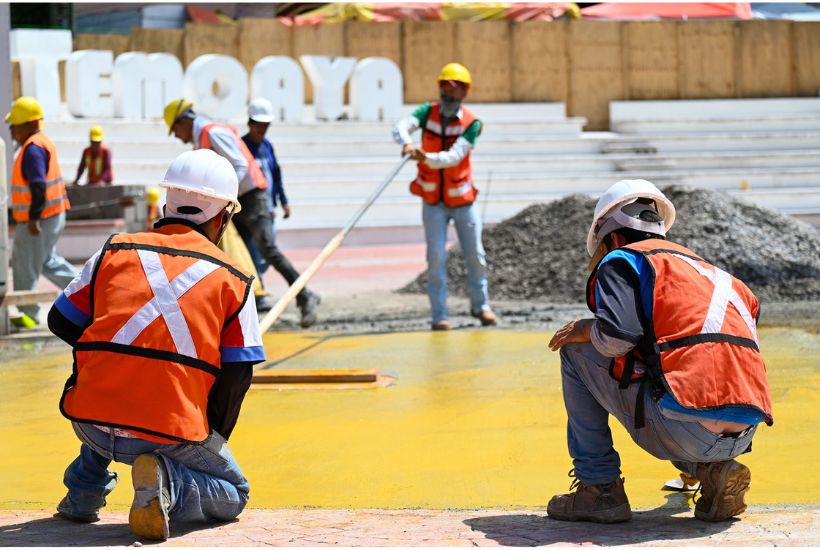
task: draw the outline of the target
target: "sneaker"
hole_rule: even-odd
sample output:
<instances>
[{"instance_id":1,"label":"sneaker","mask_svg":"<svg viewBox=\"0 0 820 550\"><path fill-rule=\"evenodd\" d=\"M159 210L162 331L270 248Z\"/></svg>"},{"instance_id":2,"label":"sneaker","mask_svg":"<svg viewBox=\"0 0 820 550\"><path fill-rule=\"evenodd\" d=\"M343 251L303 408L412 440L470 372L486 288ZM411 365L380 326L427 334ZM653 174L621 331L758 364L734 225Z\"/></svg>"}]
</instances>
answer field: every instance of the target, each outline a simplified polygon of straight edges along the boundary
<instances>
[{"instance_id":1,"label":"sneaker","mask_svg":"<svg viewBox=\"0 0 820 550\"><path fill-rule=\"evenodd\" d=\"M587 484L577 478L572 482L569 493L554 496L549 502L547 511L550 518L563 521L588 521L602 523L618 523L630 520L632 515L629 502L624 489L624 479L620 477L614 481L606 484L593 485ZM570 470L570 477L575 477L574 470Z\"/></svg>"},{"instance_id":2,"label":"sneaker","mask_svg":"<svg viewBox=\"0 0 820 550\"><path fill-rule=\"evenodd\" d=\"M448 331L452 329L451 323L447 320L440 320L442 321L433 322L431 325L431 330L436 331Z\"/></svg>"},{"instance_id":3,"label":"sneaker","mask_svg":"<svg viewBox=\"0 0 820 550\"><path fill-rule=\"evenodd\" d=\"M268 296L261 296L255 298L256 305L256 309L258 313L263 313L271 310L273 306L272 302Z\"/></svg>"},{"instance_id":4,"label":"sneaker","mask_svg":"<svg viewBox=\"0 0 820 550\"><path fill-rule=\"evenodd\" d=\"M94 512L86 514L77 514L72 512L69 497L67 494L57 506L57 516L78 523L93 523L99 521L99 517L97 512Z\"/></svg>"},{"instance_id":5,"label":"sneaker","mask_svg":"<svg viewBox=\"0 0 820 550\"><path fill-rule=\"evenodd\" d=\"M701 483L700 494L695 501L695 517L703 521L714 522L724 521L741 514L747 508L744 497L750 486L751 474L749 468L734 460L698 464L696 474Z\"/></svg>"},{"instance_id":6,"label":"sneaker","mask_svg":"<svg viewBox=\"0 0 820 550\"><path fill-rule=\"evenodd\" d=\"M133 532L141 538L151 540L166 540L169 536L169 526L170 494L168 477L160 458L154 454L142 454L137 457L132 466L132 479L134 487L134 498L129 515L129 524Z\"/></svg>"},{"instance_id":7,"label":"sneaker","mask_svg":"<svg viewBox=\"0 0 820 550\"><path fill-rule=\"evenodd\" d=\"M321 297L317 294L311 291L305 290L306 298L299 306L301 314L300 326L303 328L307 328L315 324L318 318L317 311L318 307L321 302Z\"/></svg>"},{"instance_id":8,"label":"sneaker","mask_svg":"<svg viewBox=\"0 0 820 550\"><path fill-rule=\"evenodd\" d=\"M472 312L472 316L480 320L482 326L494 326L498 324L498 320L496 315L490 309L485 309L478 313Z\"/></svg>"}]
</instances>

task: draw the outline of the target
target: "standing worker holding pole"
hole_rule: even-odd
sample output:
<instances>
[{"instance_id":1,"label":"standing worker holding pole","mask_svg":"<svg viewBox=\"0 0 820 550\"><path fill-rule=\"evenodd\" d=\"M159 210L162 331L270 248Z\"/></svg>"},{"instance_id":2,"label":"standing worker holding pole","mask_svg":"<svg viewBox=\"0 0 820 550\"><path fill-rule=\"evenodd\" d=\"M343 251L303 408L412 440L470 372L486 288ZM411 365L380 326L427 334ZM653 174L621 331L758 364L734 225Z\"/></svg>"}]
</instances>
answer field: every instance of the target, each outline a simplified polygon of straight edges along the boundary
<instances>
[{"instance_id":1,"label":"standing worker holding pole","mask_svg":"<svg viewBox=\"0 0 820 550\"><path fill-rule=\"evenodd\" d=\"M192 103L183 98L169 102L165 109L164 116L169 132L185 143L193 143L195 149L205 148L212 150L229 161L236 172L239 183L239 199L242 209L234 219L234 224L244 240L253 239L259 251L268 263L275 266L287 264L291 268L282 273L291 285L296 281L299 275L276 245L272 230L272 220L266 192L268 185L267 179L251 153L232 127L195 114ZM300 325L305 329L316 323L318 306L321 300L319 295L303 287L296 298L301 315Z\"/></svg>"},{"instance_id":2,"label":"standing worker holding pole","mask_svg":"<svg viewBox=\"0 0 820 550\"><path fill-rule=\"evenodd\" d=\"M461 104L472 86L471 74L462 64L449 63L442 70L438 78L440 101L424 104L398 123L393 130L394 141L402 145L402 152L418 162L418 175L410 186L410 192L423 198L422 215L427 246L427 278L428 294L432 310L432 330L447 330L451 329L447 309L447 230L450 220L454 222L467 267L471 312L485 326L498 324L489 304L486 261L482 240L482 223L475 201L478 191L473 185L470 154L482 129L482 123L471 111ZM410 134L419 128L423 131L421 147L414 144Z\"/></svg>"},{"instance_id":3,"label":"standing worker holding pole","mask_svg":"<svg viewBox=\"0 0 820 550\"><path fill-rule=\"evenodd\" d=\"M88 169L87 182L88 185L96 185L100 184L109 185L113 182L113 176L111 166L111 151L102 143L104 134L101 126L97 125L91 128L89 134L90 146L84 149L73 185L78 185L84 171Z\"/></svg>"}]
</instances>

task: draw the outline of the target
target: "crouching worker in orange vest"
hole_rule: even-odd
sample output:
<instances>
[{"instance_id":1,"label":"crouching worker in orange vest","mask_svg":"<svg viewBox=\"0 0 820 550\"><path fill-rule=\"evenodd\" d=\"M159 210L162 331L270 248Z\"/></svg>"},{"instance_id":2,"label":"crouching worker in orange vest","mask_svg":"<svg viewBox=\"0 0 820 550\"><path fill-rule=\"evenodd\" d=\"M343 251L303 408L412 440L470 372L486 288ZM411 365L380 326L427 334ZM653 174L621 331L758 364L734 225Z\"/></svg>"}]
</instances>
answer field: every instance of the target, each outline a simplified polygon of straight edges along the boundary
<instances>
[{"instance_id":1,"label":"crouching worker in orange vest","mask_svg":"<svg viewBox=\"0 0 820 550\"><path fill-rule=\"evenodd\" d=\"M761 356L756 328L760 302L744 283L698 256L696 252L664 239L675 220L675 208L665 195L647 180L623 180L610 187L598 201L586 248L592 259L586 297L594 318L573 321L558 331L548 345L554 351L560 348L564 400L568 418L568 444L573 463L571 493L554 496L548 504L548 515L555 519L614 523L631 519L631 511L608 423L609 414L622 423L637 444L655 457L672 462L678 469L700 481L700 497L696 498L695 517L705 521L725 521L745 511L744 496L750 486L750 469L733 459L751 449L752 439L760 421L772 425L772 407L764 361Z\"/></svg>"},{"instance_id":2,"label":"crouching worker in orange vest","mask_svg":"<svg viewBox=\"0 0 820 550\"><path fill-rule=\"evenodd\" d=\"M107 469L112 460L132 465L134 497L128 521L134 533L145 539L163 540L169 537L169 521L202 522L231 520L241 513L248 500L249 485L226 443L235 426L244 396L250 385L253 365L265 360L254 300L249 298L252 277L237 267L216 245L234 213L239 210L236 175L229 162L209 149L182 153L171 164L161 185L168 189L164 217L148 232L113 235L57 300L48 317L50 330L73 346L75 362L59 405L82 443L79 456L65 471L64 482L69 491L57 507L60 516L76 522L94 522L117 482L117 475Z\"/></svg>"}]
</instances>

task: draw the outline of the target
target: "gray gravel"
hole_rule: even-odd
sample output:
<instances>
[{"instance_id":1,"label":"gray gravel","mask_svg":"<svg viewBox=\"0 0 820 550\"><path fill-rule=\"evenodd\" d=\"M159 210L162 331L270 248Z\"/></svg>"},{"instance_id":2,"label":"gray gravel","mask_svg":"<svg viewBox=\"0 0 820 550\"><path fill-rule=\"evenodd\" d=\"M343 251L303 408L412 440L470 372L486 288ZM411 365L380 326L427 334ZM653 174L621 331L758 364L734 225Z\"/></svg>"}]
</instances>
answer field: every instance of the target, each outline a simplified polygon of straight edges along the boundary
<instances>
[{"instance_id":1,"label":"gray gravel","mask_svg":"<svg viewBox=\"0 0 820 550\"><path fill-rule=\"evenodd\" d=\"M669 186L664 191L677 208L677 220L667 238L690 248L707 260L746 282L762 301L820 301L820 234L812 227L789 216L739 200L719 192L680 186ZM571 195L560 200L531 206L484 232L484 243L487 255L491 299L508 300L542 300L554 303L583 303L588 261L585 246L586 233L592 218L596 201L584 195ZM466 272L460 249L456 246L451 251L448 263L450 294L466 297ZM426 274L422 274L399 292L424 293Z\"/></svg>"}]
</instances>

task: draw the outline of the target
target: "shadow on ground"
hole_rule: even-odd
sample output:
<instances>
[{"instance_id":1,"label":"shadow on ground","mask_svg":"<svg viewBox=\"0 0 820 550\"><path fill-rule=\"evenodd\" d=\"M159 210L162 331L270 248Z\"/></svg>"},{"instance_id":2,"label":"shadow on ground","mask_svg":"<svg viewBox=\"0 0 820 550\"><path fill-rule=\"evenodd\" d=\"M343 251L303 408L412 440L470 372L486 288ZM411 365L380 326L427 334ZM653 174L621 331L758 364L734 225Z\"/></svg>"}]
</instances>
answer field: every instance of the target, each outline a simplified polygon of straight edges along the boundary
<instances>
[{"instance_id":1,"label":"shadow on ground","mask_svg":"<svg viewBox=\"0 0 820 550\"><path fill-rule=\"evenodd\" d=\"M629 522L609 525L584 522L568 522L552 520L545 514L523 514L491 516L471 518L464 521L472 530L484 533L486 537L504 546L523 547L557 544L592 544L604 546L630 545L660 541L682 541L705 538L729 529L733 521L718 523L706 523L693 518L687 497L683 494L676 493L666 496L667 502L658 508L633 513L633 519Z\"/></svg>"},{"instance_id":2,"label":"shadow on ground","mask_svg":"<svg viewBox=\"0 0 820 550\"><path fill-rule=\"evenodd\" d=\"M0 527L0 547L24 546L29 547L64 547L77 546L82 547L105 546L130 546L137 542L147 546L153 542L142 540L132 533L127 523L98 523L84 524L76 523L54 516ZM171 525L171 537L178 537L198 530L209 529L232 522L225 523L189 524Z\"/></svg>"}]
</instances>

